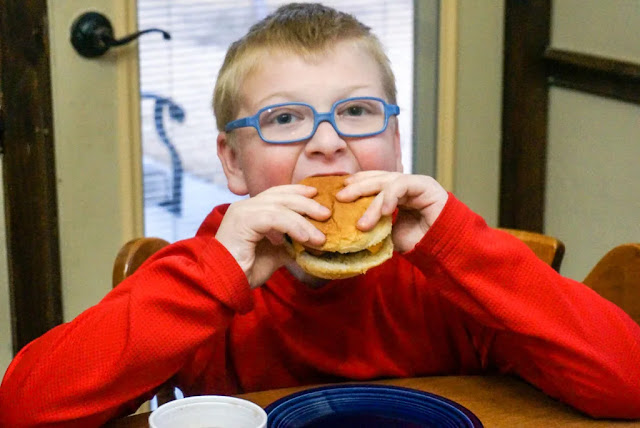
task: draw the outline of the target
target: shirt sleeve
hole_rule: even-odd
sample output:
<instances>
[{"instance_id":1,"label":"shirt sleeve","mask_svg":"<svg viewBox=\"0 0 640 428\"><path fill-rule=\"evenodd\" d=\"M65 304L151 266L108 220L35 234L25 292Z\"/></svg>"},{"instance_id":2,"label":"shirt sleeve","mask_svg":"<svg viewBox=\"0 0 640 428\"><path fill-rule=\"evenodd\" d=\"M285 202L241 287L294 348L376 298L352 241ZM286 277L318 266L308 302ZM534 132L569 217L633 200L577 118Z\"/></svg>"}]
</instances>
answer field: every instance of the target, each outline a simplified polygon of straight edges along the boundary
<instances>
[{"instance_id":1,"label":"shirt sleeve","mask_svg":"<svg viewBox=\"0 0 640 428\"><path fill-rule=\"evenodd\" d=\"M563 277L542 261L520 240L502 231L489 228L484 221L451 195L444 210L420 243L405 256L426 274L436 263L451 279L440 292L445 299L464 313L471 322L469 328L483 364L496 367L502 372L516 374L553 396L595 417L640 418L640 328L627 314L583 284Z\"/></svg>"},{"instance_id":2,"label":"shirt sleeve","mask_svg":"<svg viewBox=\"0 0 640 428\"><path fill-rule=\"evenodd\" d=\"M167 246L108 294L100 303L82 313L71 322L58 326L29 344L15 357L5 375L0 391L0 426L20 427L25 426L99 426L111 419L131 412L152 395L161 384L177 373L201 345L222 337L234 313L247 313L252 308L253 302L246 277L233 258L215 238L198 237Z\"/></svg>"}]
</instances>

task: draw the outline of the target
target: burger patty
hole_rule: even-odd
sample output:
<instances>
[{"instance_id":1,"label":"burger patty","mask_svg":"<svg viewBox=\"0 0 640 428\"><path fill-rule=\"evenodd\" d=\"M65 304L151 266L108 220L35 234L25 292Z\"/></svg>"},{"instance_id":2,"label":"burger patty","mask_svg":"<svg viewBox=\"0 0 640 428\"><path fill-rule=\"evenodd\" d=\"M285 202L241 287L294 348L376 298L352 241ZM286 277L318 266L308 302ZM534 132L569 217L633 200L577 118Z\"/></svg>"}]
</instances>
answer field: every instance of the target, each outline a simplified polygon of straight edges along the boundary
<instances>
[{"instance_id":1,"label":"burger patty","mask_svg":"<svg viewBox=\"0 0 640 428\"><path fill-rule=\"evenodd\" d=\"M315 256L326 260L330 260L346 256L354 256L365 252L374 254L368 248L366 249L355 252L349 253L329 252L317 251L310 252L312 251L306 251ZM317 252L321 254L313 254Z\"/></svg>"},{"instance_id":2,"label":"burger patty","mask_svg":"<svg viewBox=\"0 0 640 428\"><path fill-rule=\"evenodd\" d=\"M329 259L333 258L334 256L338 256L348 254L357 254L366 251L372 254L378 253L384 244L384 240L367 248L356 252L348 253L332 252L319 250L307 247L301 244L296 242L292 242L288 236L287 237L289 241L297 252L305 251L310 254L314 256Z\"/></svg>"}]
</instances>

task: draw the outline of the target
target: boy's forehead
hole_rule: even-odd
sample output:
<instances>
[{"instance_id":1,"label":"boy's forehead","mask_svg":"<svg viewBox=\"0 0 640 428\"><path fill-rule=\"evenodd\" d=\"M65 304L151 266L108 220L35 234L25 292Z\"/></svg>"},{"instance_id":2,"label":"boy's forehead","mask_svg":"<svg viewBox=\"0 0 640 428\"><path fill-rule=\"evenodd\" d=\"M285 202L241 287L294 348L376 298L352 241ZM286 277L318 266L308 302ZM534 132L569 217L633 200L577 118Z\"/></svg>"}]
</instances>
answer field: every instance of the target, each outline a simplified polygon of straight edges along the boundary
<instances>
[{"instance_id":1,"label":"boy's forehead","mask_svg":"<svg viewBox=\"0 0 640 428\"><path fill-rule=\"evenodd\" d=\"M270 49L254 62L254 67L247 71L239 86L239 110L255 110L266 105L286 101L313 102L317 95L323 96L348 96L353 89L362 89L367 95L384 96L381 69L371 54L358 45L346 43L341 44L308 54L304 54L281 49Z\"/></svg>"}]
</instances>

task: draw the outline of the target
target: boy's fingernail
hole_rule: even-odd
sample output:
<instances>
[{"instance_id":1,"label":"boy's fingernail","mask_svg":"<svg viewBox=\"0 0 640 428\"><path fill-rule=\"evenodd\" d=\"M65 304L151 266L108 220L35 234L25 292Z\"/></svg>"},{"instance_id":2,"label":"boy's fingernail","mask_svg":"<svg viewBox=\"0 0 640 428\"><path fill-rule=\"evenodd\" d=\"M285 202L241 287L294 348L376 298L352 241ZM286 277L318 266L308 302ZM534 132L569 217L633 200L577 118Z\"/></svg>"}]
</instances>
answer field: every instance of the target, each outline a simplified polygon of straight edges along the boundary
<instances>
[{"instance_id":1,"label":"boy's fingernail","mask_svg":"<svg viewBox=\"0 0 640 428\"><path fill-rule=\"evenodd\" d=\"M343 189L336 194L336 197L340 199L347 199L351 197L352 196L350 191Z\"/></svg>"},{"instance_id":2,"label":"boy's fingernail","mask_svg":"<svg viewBox=\"0 0 640 428\"><path fill-rule=\"evenodd\" d=\"M296 238L299 242L306 242L308 241L310 237L308 233L305 232L307 231L301 231L299 236L300 237Z\"/></svg>"}]
</instances>

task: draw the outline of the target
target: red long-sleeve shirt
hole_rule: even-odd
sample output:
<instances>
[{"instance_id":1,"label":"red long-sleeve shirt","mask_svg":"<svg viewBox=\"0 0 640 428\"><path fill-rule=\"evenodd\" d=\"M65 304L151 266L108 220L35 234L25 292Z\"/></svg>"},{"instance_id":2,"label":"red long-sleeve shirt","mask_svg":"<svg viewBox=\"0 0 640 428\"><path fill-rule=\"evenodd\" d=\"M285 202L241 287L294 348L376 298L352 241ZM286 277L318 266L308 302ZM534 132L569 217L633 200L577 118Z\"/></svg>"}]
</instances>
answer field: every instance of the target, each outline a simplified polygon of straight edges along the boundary
<instances>
[{"instance_id":1,"label":"red long-sleeve shirt","mask_svg":"<svg viewBox=\"0 0 640 428\"><path fill-rule=\"evenodd\" d=\"M214 235L224 213L224 206L211 212L196 237L168 246L98 303L68 323L58 326L24 348L10 365L0 388L0 425L14 427L42 425L94 427L134 409L153 394L158 385L174 375L185 394L221 393L226 394L341 380L363 380L392 377L499 372L517 374L549 394L595 417L640 418L640 328L624 312L580 283L561 277L515 238L492 228L452 196L435 224L415 248L358 277L333 281L317 291L307 287L282 268L261 287L251 291L242 270Z\"/></svg>"}]
</instances>

